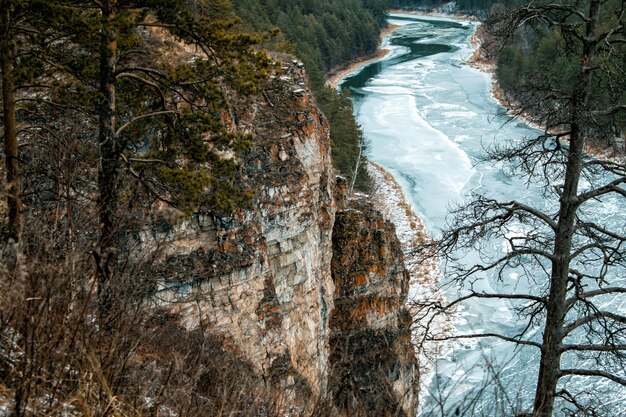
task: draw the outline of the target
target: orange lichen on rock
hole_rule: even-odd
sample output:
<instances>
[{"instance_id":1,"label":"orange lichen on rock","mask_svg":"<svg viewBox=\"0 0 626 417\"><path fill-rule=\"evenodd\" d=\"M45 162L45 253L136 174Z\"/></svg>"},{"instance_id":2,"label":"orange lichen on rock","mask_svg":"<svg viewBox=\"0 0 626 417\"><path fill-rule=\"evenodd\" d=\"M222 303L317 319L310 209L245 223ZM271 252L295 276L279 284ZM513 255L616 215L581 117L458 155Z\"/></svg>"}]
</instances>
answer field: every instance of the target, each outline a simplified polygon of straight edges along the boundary
<instances>
[{"instance_id":1,"label":"orange lichen on rock","mask_svg":"<svg viewBox=\"0 0 626 417\"><path fill-rule=\"evenodd\" d=\"M331 340L331 388L335 397L335 404L341 412L353 409L367 410L369 414L383 417L416 415L418 375L414 350L411 340L410 320L405 320L409 315L406 309L409 275L404 265L403 253L393 225L389 222L365 200L349 200L337 204L345 209L337 211L333 237L332 277L335 285L335 307L330 316ZM341 385L348 378L360 387L347 394ZM367 392L385 393L373 396Z\"/></svg>"}]
</instances>

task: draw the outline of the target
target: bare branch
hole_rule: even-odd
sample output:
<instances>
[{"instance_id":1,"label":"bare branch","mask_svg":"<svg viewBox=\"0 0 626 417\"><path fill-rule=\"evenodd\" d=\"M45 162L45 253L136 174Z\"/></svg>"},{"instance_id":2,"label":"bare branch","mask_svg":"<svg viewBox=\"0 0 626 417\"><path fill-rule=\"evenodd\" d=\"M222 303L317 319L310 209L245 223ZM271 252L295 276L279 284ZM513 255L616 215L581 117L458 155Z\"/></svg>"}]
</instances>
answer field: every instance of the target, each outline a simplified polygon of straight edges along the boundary
<instances>
[{"instance_id":1,"label":"bare branch","mask_svg":"<svg viewBox=\"0 0 626 417\"><path fill-rule=\"evenodd\" d=\"M133 158L127 158L127 161L131 162L142 163L156 163L165 164L166 162L162 160L158 159L151 159Z\"/></svg>"},{"instance_id":2,"label":"bare branch","mask_svg":"<svg viewBox=\"0 0 626 417\"><path fill-rule=\"evenodd\" d=\"M586 351L603 352L607 352L626 351L626 344L622 344L614 345L616 344L596 345L592 344L588 345L576 344L564 344L561 350L562 352L571 351Z\"/></svg>"},{"instance_id":3,"label":"bare branch","mask_svg":"<svg viewBox=\"0 0 626 417\"><path fill-rule=\"evenodd\" d=\"M510 261L524 255L537 255L545 258L549 260L554 259L554 256L548 252L533 248L528 248L524 248L511 250L508 254L500 258L495 260L491 263L487 265L479 264L473 266L467 270L466 275L472 275L478 272L486 272L498 267L503 264L507 264L509 260Z\"/></svg>"},{"instance_id":4,"label":"bare branch","mask_svg":"<svg viewBox=\"0 0 626 417\"><path fill-rule=\"evenodd\" d=\"M585 300L585 299L597 296L609 294L626 293L626 287L607 287L578 294L574 297L568 299L566 303L568 307L572 305L575 302L579 300Z\"/></svg>"},{"instance_id":5,"label":"bare branch","mask_svg":"<svg viewBox=\"0 0 626 417\"><path fill-rule=\"evenodd\" d=\"M586 223L578 223L575 228L578 230L585 228L591 229L614 239L622 242L626 242L626 237L611 231L596 224L592 223L584 222Z\"/></svg>"},{"instance_id":6,"label":"bare branch","mask_svg":"<svg viewBox=\"0 0 626 417\"><path fill-rule=\"evenodd\" d=\"M511 205L513 210L517 210L518 209L530 214L546 223L552 230L557 230L557 224L547 215L539 210L527 205L517 201L512 201L509 203L505 203Z\"/></svg>"},{"instance_id":7,"label":"bare branch","mask_svg":"<svg viewBox=\"0 0 626 417\"><path fill-rule=\"evenodd\" d=\"M569 324L564 327L564 331L566 334L586 324L588 324L598 320L604 319L608 319L612 320L626 324L626 316L624 316L607 311L597 311L597 312L581 318Z\"/></svg>"},{"instance_id":8,"label":"bare branch","mask_svg":"<svg viewBox=\"0 0 626 417\"><path fill-rule=\"evenodd\" d=\"M142 77L132 73L128 72L122 72L117 75L118 78L130 78L140 82L143 84L148 86L155 90L158 95L159 95L161 107L164 109L166 108L166 99L164 93L158 84L148 80Z\"/></svg>"},{"instance_id":9,"label":"bare branch","mask_svg":"<svg viewBox=\"0 0 626 417\"><path fill-rule=\"evenodd\" d=\"M164 110L166 111L162 111L150 113L142 115L135 117L120 127L115 133L116 136L119 136L123 130L127 128L133 123L143 119L167 114L176 114L179 112L175 110Z\"/></svg>"},{"instance_id":10,"label":"bare branch","mask_svg":"<svg viewBox=\"0 0 626 417\"><path fill-rule=\"evenodd\" d=\"M131 175L141 182L142 185L153 195L160 200L174 207L173 201L165 197L150 185L142 175L134 169L131 165L131 159L127 158L124 154L119 155L125 163Z\"/></svg>"},{"instance_id":11,"label":"bare branch","mask_svg":"<svg viewBox=\"0 0 626 417\"><path fill-rule=\"evenodd\" d=\"M608 379L613 381L621 385L626 386L626 379L619 377L616 375L603 371L599 370L579 369L562 369L561 372L561 376L571 375L580 376L587 376L600 377Z\"/></svg>"},{"instance_id":12,"label":"bare branch","mask_svg":"<svg viewBox=\"0 0 626 417\"><path fill-rule=\"evenodd\" d=\"M490 293L477 293L473 292L473 293L459 298L447 305L444 309L448 308L463 301L474 298L497 299L522 300L533 301L538 303L545 304L546 300L545 298L531 295L527 294L512 294Z\"/></svg>"},{"instance_id":13,"label":"bare branch","mask_svg":"<svg viewBox=\"0 0 626 417\"><path fill-rule=\"evenodd\" d=\"M616 193L626 197L626 190L618 186L622 184L626 184L626 177L622 177L617 179L606 185L597 189L589 191L578 196L577 201L581 204L591 199L595 198L611 193Z\"/></svg>"},{"instance_id":14,"label":"bare branch","mask_svg":"<svg viewBox=\"0 0 626 417\"><path fill-rule=\"evenodd\" d=\"M165 78L166 74L158 70L151 68L133 66L131 67L125 67L121 68L116 71L115 76L118 77L130 74L128 73L138 72L145 73L154 76Z\"/></svg>"},{"instance_id":15,"label":"bare branch","mask_svg":"<svg viewBox=\"0 0 626 417\"><path fill-rule=\"evenodd\" d=\"M170 24L166 24L151 22L141 22L136 24L138 25L136 26L150 27L169 28L169 29L174 28L176 28L176 25Z\"/></svg>"},{"instance_id":16,"label":"bare branch","mask_svg":"<svg viewBox=\"0 0 626 417\"><path fill-rule=\"evenodd\" d=\"M599 111L595 111L591 112L591 115L596 116L606 116L615 114L622 111L626 111L626 105L618 105Z\"/></svg>"},{"instance_id":17,"label":"bare branch","mask_svg":"<svg viewBox=\"0 0 626 417\"><path fill-rule=\"evenodd\" d=\"M475 334L452 335L448 337L434 338L429 338L426 340L433 341L445 341L453 339L463 339L482 338L486 338L491 337L496 338L517 344L531 346L541 348L541 344L536 342L525 340L517 339L512 337L508 337L497 333L479 333Z\"/></svg>"}]
</instances>

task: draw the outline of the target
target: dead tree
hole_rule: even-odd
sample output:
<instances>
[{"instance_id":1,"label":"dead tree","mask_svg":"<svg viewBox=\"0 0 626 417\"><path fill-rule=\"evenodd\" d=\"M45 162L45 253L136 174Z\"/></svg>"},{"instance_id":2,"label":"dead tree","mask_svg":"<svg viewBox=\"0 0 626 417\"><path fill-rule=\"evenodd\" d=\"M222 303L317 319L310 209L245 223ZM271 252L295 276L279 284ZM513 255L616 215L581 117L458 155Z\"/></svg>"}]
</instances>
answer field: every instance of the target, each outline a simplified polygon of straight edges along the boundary
<instances>
[{"instance_id":1,"label":"dead tree","mask_svg":"<svg viewBox=\"0 0 626 417\"><path fill-rule=\"evenodd\" d=\"M439 253L447 262L447 277L461 288L460 297L446 304L428 302L419 304L420 312L450 313L457 306L473 299L506 300L524 326L516 335L488 331L453 336L457 338L491 337L538 349L540 360L532 416L545 417L558 414L554 401L559 398L574 406L582 415L594 415L594 405L579 400L576 393L560 384L565 378L601 378L625 387L626 317L618 301L626 291L626 222L619 210L626 207L626 165L623 155L607 159L585 152L586 143L615 131L606 127L614 116L626 113L621 91L614 95L611 86L621 83L625 75L626 15L624 1L590 0L578 2L534 3L497 15L489 22L493 37L506 45L519 36L550 33L557 39L555 51L577 70L566 82L556 74L547 76L544 68L538 68L515 86L520 103L512 116L524 115L543 127L542 135L487 150L485 160L508 163L513 174L525 178L530 185L542 184L545 200L541 206L520 201L499 201L486 195L474 195L472 201L454 210L438 245ZM499 283L514 270L519 276L517 284L491 293L477 289L479 281L490 275ZM598 211L606 203L618 207L616 217L600 218ZM480 261L470 265L458 262L465 252L477 250ZM507 250L505 254L487 249L493 240L506 242ZM423 325L428 328L434 319L431 315ZM426 339L439 340L444 338L427 334Z\"/></svg>"}]
</instances>

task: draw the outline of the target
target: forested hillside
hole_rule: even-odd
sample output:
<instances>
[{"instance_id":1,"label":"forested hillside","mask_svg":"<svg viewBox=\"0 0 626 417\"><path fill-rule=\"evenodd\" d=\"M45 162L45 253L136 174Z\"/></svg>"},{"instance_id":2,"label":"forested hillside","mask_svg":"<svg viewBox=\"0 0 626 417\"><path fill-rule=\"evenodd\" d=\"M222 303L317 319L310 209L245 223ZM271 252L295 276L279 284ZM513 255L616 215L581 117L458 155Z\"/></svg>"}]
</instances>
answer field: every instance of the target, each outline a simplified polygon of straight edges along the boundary
<instances>
[{"instance_id":1,"label":"forested hillside","mask_svg":"<svg viewBox=\"0 0 626 417\"><path fill-rule=\"evenodd\" d=\"M497 48L497 67L496 74L501 87L515 100L534 107L534 111L543 113L547 116L563 105L561 97L572 94L578 80L579 69L581 64L578 49L572 47L572 38L568 28L550 27L546 24L523 25L519 30L509 33L510 41L504 48ZM619 103L626 106L626 79L617 75L623 68L624 63L619 57L624 56L626 45L617 43L610 46L611 52L606 58L596 63L601 70L596 73L592 79L591 107L610 108L609 103ZM586 133L590 138L602 141L605 145L614 146L616 138L621 138L626 130L626 119L618 112L606 112L606 114L597 114L593 121L585 126ZM603 8L598 30L608 33L615 32L615 27L619 27L620 15L606 10L623 10L625 3L621 0L608 0ZM502 31L498 28L499 14L487 20L487 30ZM568 9L565 5L562 13L568 13ZM574 20L572 16L563 20Z\"/></svg>"},{"instance_id":2,"label":"forested hillside","mask_svg":"<svg viewBox=\"0 0 626 417\"><path fill-rule=\"evenodd\" d=\"M437 0L388 0L388 7L393 8L420 9L430 10L440 8L467 13L481 14L490 9L492 5L499 3L500 4L511 5L518 2L517 0L511 0L507 1L499 0L459 0L455 1Z\"/></svg>"},{"instance_id":3,"label":"forested hillside","mask_svg":"<svg viewBox=\"0 0 626 417\"><path fill-rule=\"evenodd\" d=\"M317 91L324 85L324 72L347 61L372 52L377 48L381 26L385 25L385 0L334 0L330 1L312 0L233 0L236 11L250 29L258 31L266 31L278 26L290 45L280 45L283 49L296 53L306 64L311 82Z\"/></svg>"},{"instance_id":4,"label":"forested hillside","mask_svg":"<svg viewBox=\"0 0 626 417\"><path fill-rule=\"evenodd\" d=\"M386 24L385 13L387 0L333 0L329 1L315 0L234 0L235 9L248 28L253 31L268 31L278 27L282 33L268 46L274 49L294 54L303 61L307 69L311 87L315 94L319 104L330 123L334 163L343 175L351 178L359 153L359 147L363 142L361 132L353 117L351 102L347 96L325 86L325 74L331 68L375 51L379 43L380 29ZM365 189L368 181L364 170L360 170L356 184L358 189Z\"/></svg>"}]
</instances>

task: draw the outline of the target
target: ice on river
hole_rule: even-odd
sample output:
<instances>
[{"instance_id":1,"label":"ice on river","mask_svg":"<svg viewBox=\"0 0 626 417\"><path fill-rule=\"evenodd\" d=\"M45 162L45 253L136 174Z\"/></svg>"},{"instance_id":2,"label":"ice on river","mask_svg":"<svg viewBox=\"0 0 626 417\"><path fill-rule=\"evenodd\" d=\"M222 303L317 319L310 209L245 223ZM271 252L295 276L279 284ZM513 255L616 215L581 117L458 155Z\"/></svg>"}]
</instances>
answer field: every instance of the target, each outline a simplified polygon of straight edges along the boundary
<instances>
[{"instance_id":1,"label":"ice on river","mask_svg":"<svg viewBox=\"0 0 626 417\"><path fill-rule=\"evenodd\" d=\"M415 97L408 94L398 94L390 95L382 94L364 102L358 111L372 116L365 118L359 118L367 138L371 155L376 155L375 160L386 166L392 166L404 176L400 180L410 191L412 196L420 196L418 205L420 213L430 219L437 219L440 223L446 215L446 205L441 205L440 200L456 201L467 182L474 172L471 162L466 153L459 149L458 145L447 136L427 123L419 114Z\"/></svg>"},{"instance_id":2,"label":"ice on river","mask_svg":"<svg viewBox=\"0 0 626 417\"><path fill-rule=\"evenodd\" d=\"M472 51L468 41L476 26L469 22L431 17L417 17L409 15L393 15L392 23L403 26L387 38L383 47L391 51L385 59L345 78L341 86L352 89L356 117L363 129L368 145L369 158L393 173L413 207L417 209L432 234L444 227L447 209L473 191L501 200L518 199L542 207L543 199L539 189L509 176L503 166L496 164L477 164L477 158L490 144L516 140L536 134L534 129L519 123L509 123L491 94L491 76L469 67L466 63ZM451 395L449 402L460 401L473 389L491 381L490 370L478 365L487 362L499 364L501 385L527 408L532 397L537 368L537 352L526 348L514 349L505 342L491 339L488 343L464 341L449 354L433 363L435 369L429 391L421 404L436 403L438 395ZM508 302L483 302L479 300L464 305L455 325L460 332L488 329L504 333L517 331L518 324ZM476 290L492 290L496 285L515 286L522 285L522 271L509 271L500 284L493 276L476 283ZM605 399L607 405L617 409L626 405L626 389ZM493 252L501 254L510 250L510 244L503 239L493 243ZM505 236L523 238L528 231L521 228L505 231ZM609 205L593 214L601 216L604 209L607 219L620 208ZM488 395L475 405L484 413L492 402ZM477 254L468 254L464 261L470 264L476 260ZM605 382L594 382L598 393L605 388ZM535 329L528 336L540 338Z\"/></svg>"}]
</instances>

